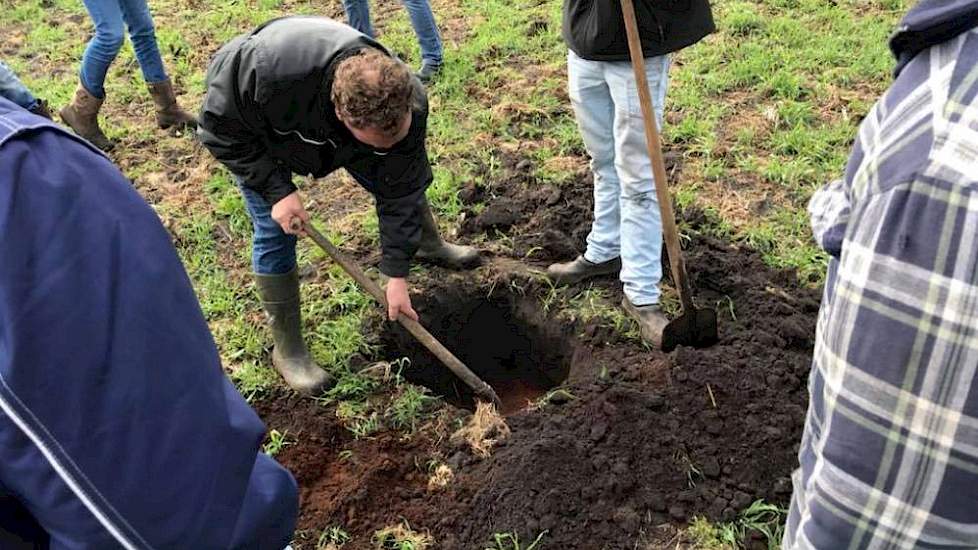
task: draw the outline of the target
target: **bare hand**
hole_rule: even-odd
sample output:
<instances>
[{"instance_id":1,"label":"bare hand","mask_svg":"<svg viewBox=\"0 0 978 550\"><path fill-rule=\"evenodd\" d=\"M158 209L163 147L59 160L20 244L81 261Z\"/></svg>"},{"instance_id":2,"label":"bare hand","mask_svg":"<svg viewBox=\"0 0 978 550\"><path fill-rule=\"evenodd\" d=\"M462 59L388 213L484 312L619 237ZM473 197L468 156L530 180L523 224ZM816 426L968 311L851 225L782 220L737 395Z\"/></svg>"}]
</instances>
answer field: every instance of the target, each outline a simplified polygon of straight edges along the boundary
<instances>
[{"instance_id":1,"label":"bare hand","mask_svg":"<svg viewBox=\"0 0 978 550\"><path fill-rule=\"evenodd\" d=\"M408 291L408 285L406 279L402 278L391 278L388 282L386 291L386 295L388 306L388 316L391 321L395 321L400 313L416 321L419 319L418 315L412 307Z\"/></svg>"},{"instance_id":2,"label":"bare hand","mask_svg":"<svg viewBox=\"0 0 978 550\"><path fill-rule=\"evenodd\" d=\"M304 207L297 191L285 197L273 205L271 213L271 217L278 223L286 234L304 235L303 225L309 222L309 216ZM297 218L302 221L302 225L298 224L293 225L293 220Z\"/></svg>"}]
</instances>

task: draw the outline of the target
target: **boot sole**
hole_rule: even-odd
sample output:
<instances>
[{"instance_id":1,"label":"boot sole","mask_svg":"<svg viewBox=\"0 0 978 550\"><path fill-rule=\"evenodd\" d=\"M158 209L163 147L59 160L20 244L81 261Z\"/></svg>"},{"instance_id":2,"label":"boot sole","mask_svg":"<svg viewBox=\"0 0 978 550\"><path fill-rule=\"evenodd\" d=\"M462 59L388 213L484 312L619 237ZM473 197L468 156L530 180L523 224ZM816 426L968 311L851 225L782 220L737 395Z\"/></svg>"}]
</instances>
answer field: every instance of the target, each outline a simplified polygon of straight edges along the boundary
<instances>
[{"instance_id":1,"label":"boot sole","mask_svg":"<svg viewBox=\"0 0 978 550\"><path fill-rule=\"evenodd\" d=\"M166 123L166 124L157 122L158 128L164 130L176 129L181 130L191 130L195 131L197 129L197 125L192 123Z\"/></svg>"},{"instance_id":2,"label":"boot sole","mask_svg":"<svg viewBox=\"0 0 978 550\"><path fill-rule=\"evenodd\" d=\"M415 257L419 262L455 270L464 270L473 269L484 264L484 259L477 249L473 247L463 246L449 248L456 248L460 250L467 250L470 254L465 256L461 259L452 259L444 254L432 253L428 253L421 248L416 252Z\"/></svg>"},{"instance_id":3,"label":"boot sole","mask_svg":"<svg viewBox=\"0 0 978 550\"><path fill-rule=\"evenodd\" d=\"M455 262L453 261L435 257L424 257L416 254L416 259L421 262L427 264L454 270L471 270L483 265L484 261L482 257L478 256L474 259L462 262Z\"/></svg>"},{"instance_id":4,"label":"boot sole","mask_svg":"<svg viewBox=\"0 0 978 550\"><path fill-rule=\"evenodd\" d=\"M560 285L570 285L591 279L601 277L614 275L615 276L619 275L621 271L621 266L617 265L612 268L594 270L583 274L554 274L548 269L547 276L553 283Z\"/></svg>"},{"instance_id":5,"label":"boot sole","mask_svg":"<svg viewBox=\"0 0 978 550\"><path fill-rule=\"evenodd\" d=\"M620 270L615 271L611 271L584 275L564 276L547 274L548 278L557 285L572 285L595 278L614 275L618 275Z\"/></svg>"},{"instance_id":6,"label":"boot sole","mask_svg":"<svg viewBox=\"0 0 978 550\"><path fill-rule=\"evenodd\" d=\"M167 120L161 119L159 115L157 115L156 120L158 128L164 130L174 129L181 130L185 130L187 129L195 131L199 125L197 120L181 122L180 120L166 119Z\"/></svg>"},{"instance_id":7,"label":"boot sole","mask_svg":"<svg viewBox=\"0 0 978 550\"><path fill-rule=\"evenodd\" d=\"M66 114L68 107L65 107L58 111L58 113L63 122L78 136L84 139L103 152L109 152L115 149L115 143L114 143L106 137L106 143L101 146L94 140L80 132L72 122L73 117L70 113Z\"/></svg>"},{"instance_id":8,"label":"boot sole","mask_svg":"<svg viewBox=\"0 0 978 550\"><path fill-rule=\"evenodd\" d=\"M272 356L272 364L274 369L282 378L290 388L299 393L307 396L316 397L333 388L337 382L336 378L317 365L316 368L322 370L324 378L316 385L306 386L299 384L294 385L289 380L284 365L288 359L280 356L273 347Z\"/></svg>"}]
</instances>

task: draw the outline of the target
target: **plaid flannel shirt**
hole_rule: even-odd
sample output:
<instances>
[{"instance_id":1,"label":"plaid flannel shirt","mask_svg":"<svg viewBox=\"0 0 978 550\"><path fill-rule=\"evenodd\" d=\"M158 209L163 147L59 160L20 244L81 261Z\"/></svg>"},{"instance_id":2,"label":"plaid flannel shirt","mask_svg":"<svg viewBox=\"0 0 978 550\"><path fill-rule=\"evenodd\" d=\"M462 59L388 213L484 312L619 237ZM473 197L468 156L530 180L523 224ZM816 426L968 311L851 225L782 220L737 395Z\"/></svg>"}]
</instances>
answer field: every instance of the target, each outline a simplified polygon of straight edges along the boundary
<instances>
[{"instance_id":1,"label":"plaid flannel shirt","mask_svg":"<svg viewBox=\"0 0 978 550\"><path fill-rule=\"evenodd\" d=\"M815 194L809 207L816 240L832 256L820 315L809 391L811 400L799 456L801 468L793 475L794 491L783 544L784 549L978 548L978 29L923 51L912 60L863 122L844 177Z\"/></svg>"}]
</instances>

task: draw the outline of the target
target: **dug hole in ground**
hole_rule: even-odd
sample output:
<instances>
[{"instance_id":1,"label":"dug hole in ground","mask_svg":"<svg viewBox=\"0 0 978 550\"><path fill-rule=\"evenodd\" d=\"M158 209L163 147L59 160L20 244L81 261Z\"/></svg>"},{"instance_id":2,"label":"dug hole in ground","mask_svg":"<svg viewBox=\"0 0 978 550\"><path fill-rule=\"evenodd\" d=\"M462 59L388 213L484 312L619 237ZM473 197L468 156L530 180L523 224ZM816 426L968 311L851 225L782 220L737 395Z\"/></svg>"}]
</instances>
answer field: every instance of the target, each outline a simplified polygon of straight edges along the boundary
<instances>
[{"instance_id":1,"label":"dug hole in ground","mask_svg":"<svg viewBox=\"0 0 978 550\"><path fill-rule=\"evenodd\" d=\"M379 320L364 329L376 332L380 359L409 358L402 376L444 398L427 423L409 435L391 430L356 439L338 418L335 408L283 392L255 403L267 425L299 436L275 457L294 473L301 487L300 530L317 533L336 525L352 537L346 548L374 548L378 529L400 524L427 535L427 547L451 550L493 548L494 534L511 533L530 543L544 532L537 549L618 549L675 547L674 530L660 531L663 525L682 525L699 515L713 521L730 521L756 500L786 505L807 403L807 386L819 292L799 285L794 272L771 270L755 252L697 234L703 215L690 211L680 214L693 239L686 246L688 268L700 304L719 307L721 341L708 349L681 348L669 354L653 351L603 323L565 318L550 301L554 290L544 281L511 261L531 252L536 267L573 257L589 227L591 182L585 179L560 187L510 186L462 226L461 241L504 235L512 241L511 258L496 257L489 266L465 275L433 269L417 281L416 307L425 326L501 395L503 422L473 415L472 393L404 332ZM593 283L615 305L620 299L619 283L610 277ZM482 423L484 445L477 449L458 429ZM462 199L481 200L479 189L468 189Z\"/></svg>"}]
</instances>

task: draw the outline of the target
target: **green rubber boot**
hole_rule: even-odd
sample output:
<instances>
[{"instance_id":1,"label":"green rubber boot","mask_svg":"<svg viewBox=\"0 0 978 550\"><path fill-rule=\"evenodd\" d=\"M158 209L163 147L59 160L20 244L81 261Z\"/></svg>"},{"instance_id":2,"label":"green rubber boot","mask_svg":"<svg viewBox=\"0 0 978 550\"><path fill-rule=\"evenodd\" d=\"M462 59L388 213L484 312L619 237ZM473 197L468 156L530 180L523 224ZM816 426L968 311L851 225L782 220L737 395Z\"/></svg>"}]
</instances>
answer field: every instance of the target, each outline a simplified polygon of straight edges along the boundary
<instances>
[{"instance_id":1,"label":"green rubber boot","mask_svg":"<svg viewBox=\"0 0 978 550\"><path fill-rule=\"evenodd\" d=\"M272 355L273 365L291 388L305 395L317 396L335 385L335 379L313 362L302 336L298 273L295 269L286 274L266 275L256 274L255 278L263 306L268 316L273 336L274 344Z\"/></svg>"},{"instance_id":2,"label":"green rubber boot","mask_svg":"<svg viewBox=\"0 0 978 550\"><path fill-rule=\"evenodd\" d=\"M420 246L416 256L417 260L438 265L450 269L461 270L474 268L481 264L482 260L478 250L472 247L458 245L446 242L440 236L438 226L426 198L422 202L419 209L422 223L422 236Z\"/></svg>"}]
</instances>

